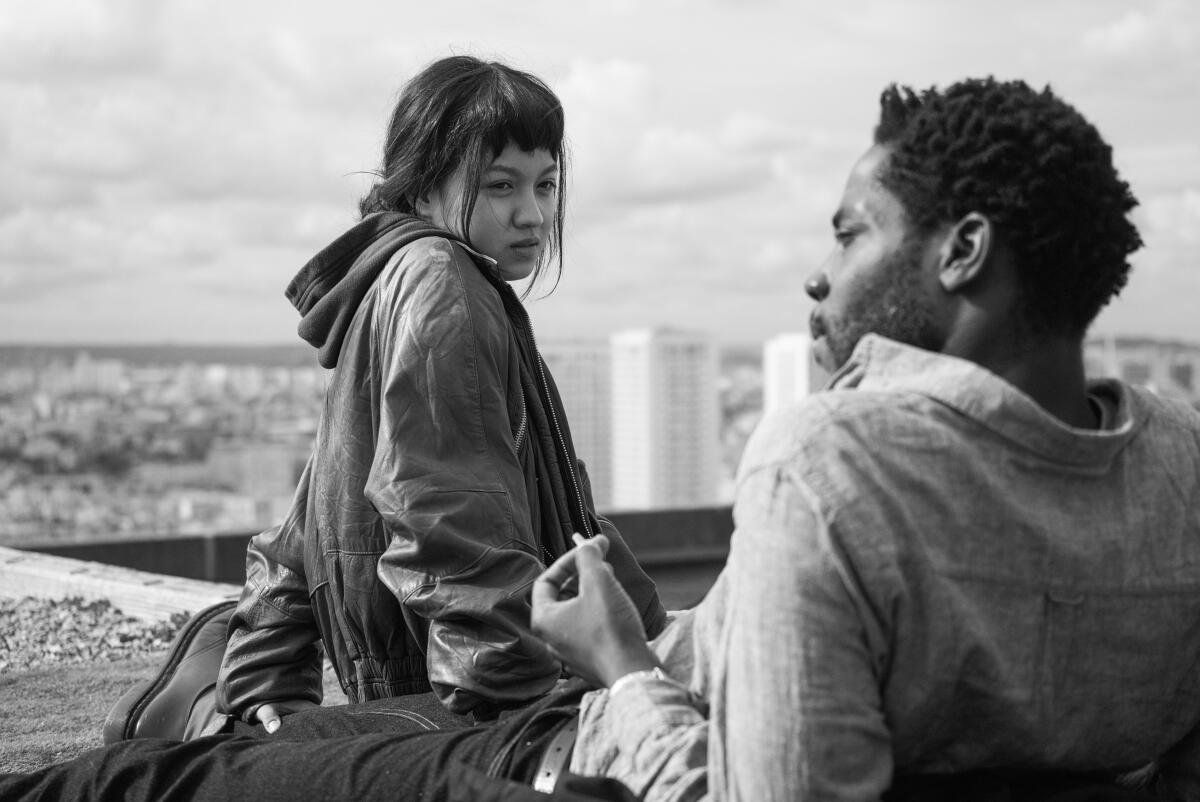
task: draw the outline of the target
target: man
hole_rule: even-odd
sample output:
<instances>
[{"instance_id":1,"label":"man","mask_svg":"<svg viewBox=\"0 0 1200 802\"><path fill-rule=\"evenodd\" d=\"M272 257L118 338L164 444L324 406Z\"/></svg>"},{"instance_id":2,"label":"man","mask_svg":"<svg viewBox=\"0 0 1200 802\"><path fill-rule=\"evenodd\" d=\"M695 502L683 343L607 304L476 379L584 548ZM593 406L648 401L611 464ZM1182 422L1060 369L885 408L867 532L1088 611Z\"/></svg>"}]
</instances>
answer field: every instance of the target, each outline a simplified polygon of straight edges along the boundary
<instances>
[{"instance_id":1,"label":"man","mask_svg":"<svg viewBox=\"0 0 1200 802\"><path fill-rule=\"evenodd\" d=\"M971 772L1003 768L1024 799L1094 773L1114 775L1161 761L1158 784L1196 796L1194 751L1200 712L1200 415L1114 381L1087 384L1081 342L1097 311L1123 286L1138 234L1126 217L1135 202L1113 168L1109 149L1092 126L1053 94L988 80L963 82L940 93L885 92L875 145L855 166L833 221L837 246L806 287L817 303L810 322L818 355L836 373L830 390L762 423L740 465L731 556L718 584L690 618L690 670L667 666L711 705L706 716L666 681L646 680L642 698L626 691L585 699L580 721L589 748L576 750L573 771L614 776L650 798L670 798L682 784L732 799L877 799L891 786L929 788L928 776L997 779ZM602 634L554 644L569 665L607 680L648 663L636 643L621 639L627 664L605 674L586 646ZM661 709L671 724L645 727Z\"/></svg>"},{"instance_id":2,"label":"man","mask_svg":"<svg viewBox=\"0 0 1200 802\"><path fill-rule=\"evenodd\" d=\"M366 736L305 742L227 738L104 753L31 777L0 780L0 794L51 787L103 789L147 767L197 784L186 798L217 798L253 781L255 798L285 798L299 786L315 794L346 793L348 776L373 780L351 790L366 799L404 791L451 795L436 783L452 764L460 786L477 769L530 780L577 724L571 772L617 779L644 799L860 800L899 799L1131 799L1112 784L1116 775L1136 770L1166 797L1200 798L1196 773L1200 687L1200 414L1114 381L1086 384L1081 342L1089 322L1126 281L1128 255L1141 244L1127 216L1135 203L1095 128L1050 92L986 80L961 82L941 92L885 91L875 144L855 166L834 219L836 250L806 286L817 303L810 324L823 363L837 370L829 390L763 422L742 459L730 559L710 594L648 647L631 604L601 560L603 539L581 543L534 584L533 625L566 664L603 689L580 697L568 689L492 728L399 737ZM165 778L137 796L171 789ZM296 727L314 724L315 713L296 716Z\"/></svg>"}]
</instances>

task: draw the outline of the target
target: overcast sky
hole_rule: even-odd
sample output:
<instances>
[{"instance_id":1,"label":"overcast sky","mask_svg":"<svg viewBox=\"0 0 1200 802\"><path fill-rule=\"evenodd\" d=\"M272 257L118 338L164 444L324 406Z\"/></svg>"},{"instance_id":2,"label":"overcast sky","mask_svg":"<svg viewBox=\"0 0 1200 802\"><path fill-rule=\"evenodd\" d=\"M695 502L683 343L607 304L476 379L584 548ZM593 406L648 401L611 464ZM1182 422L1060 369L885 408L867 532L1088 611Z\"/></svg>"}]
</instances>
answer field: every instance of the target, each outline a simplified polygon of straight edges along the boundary
<instances>
[{"instance_id":1,"label":"overcast sky","mask_svg":"<svg viewBox=\"0 0 1200 802\"><path fill-rule=\"evenodd\" d=\"M1142 205L1135 215L1146 242L1128 288L1098 322L1098 330L1200 341L1200 3L1183 0L1010 0L1001 4L927 0L843 3L758 0L585 0L435 1L50 0L6 4L0 14L0 342L286 342L295 339L296 314L281 295L295 269L354 220L355 201L368 185L362 173L376 166L385 121L403 81L432 59L459 52L499 58L544 77L564 101L572 156L564 278L555 294L530 304L541 339L605 335L622 328L657 324L707 329L723 341L746 342L805 327L809 308L801 283L832 245L828 221L851 163L868 145L880 90L891 81L921 86L988 74L1051 85L1101 128Z\"/></svg>"}]
</instances>

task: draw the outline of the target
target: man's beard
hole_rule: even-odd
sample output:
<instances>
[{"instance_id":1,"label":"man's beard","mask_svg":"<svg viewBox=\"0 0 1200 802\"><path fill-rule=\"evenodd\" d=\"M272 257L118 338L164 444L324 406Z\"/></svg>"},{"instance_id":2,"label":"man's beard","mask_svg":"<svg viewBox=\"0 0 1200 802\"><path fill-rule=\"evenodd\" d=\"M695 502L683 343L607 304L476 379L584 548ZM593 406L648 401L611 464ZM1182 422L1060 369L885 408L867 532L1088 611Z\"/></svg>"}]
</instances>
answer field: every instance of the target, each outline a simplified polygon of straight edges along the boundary
<instances>
[{"instance_id":1,"label":"man's beard","mask_svg":"<svg viewBox=\"0 0 1200 802\"><path fill-rule=\"evenodd\" d=\"M905 243L875 274L877 278L872 285L861 287L856 299L837 319L824 319L826 347L834 363L833 368L840 368L848 359L861 338L868 333L874 333L905 344L935 351L940 349L941 339L934 324L934 304L922 282L922 271L918 255L923 244L919 239Z\"/></svg>"}]
</instances>

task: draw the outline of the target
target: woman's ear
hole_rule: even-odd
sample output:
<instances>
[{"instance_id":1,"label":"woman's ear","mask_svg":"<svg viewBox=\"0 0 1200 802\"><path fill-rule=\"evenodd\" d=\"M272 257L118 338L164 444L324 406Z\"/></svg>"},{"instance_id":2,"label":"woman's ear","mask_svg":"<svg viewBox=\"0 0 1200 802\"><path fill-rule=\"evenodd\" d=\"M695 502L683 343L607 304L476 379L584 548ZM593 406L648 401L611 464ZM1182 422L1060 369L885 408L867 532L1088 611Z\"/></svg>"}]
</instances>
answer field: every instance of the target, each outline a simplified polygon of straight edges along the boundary
<instances>
[{"instance_id":1,"label":"woman's ear","mask_svg":"<svg viewBox=\"0 0 1200 802\"><path fill-rule=\"evenodd\" d=\"M431 220L432 210L432 205L427 194L422 196L417 196L412 199L411 205L416 215L426 220Z\"/></svg>"},{"instance_id":2,"label":"woman's ear","mask_svg":"<svg viewBox=\"0 0 1200 802\"><path fill-rule=\"evenodd\" d=\"M939 271L939 282L944 290L951 293L959 292L978 279L983 273L993 246L994 228L987 217L977 212L969 212L948 230L941 248Z\"/></svg>"}]
</instances>

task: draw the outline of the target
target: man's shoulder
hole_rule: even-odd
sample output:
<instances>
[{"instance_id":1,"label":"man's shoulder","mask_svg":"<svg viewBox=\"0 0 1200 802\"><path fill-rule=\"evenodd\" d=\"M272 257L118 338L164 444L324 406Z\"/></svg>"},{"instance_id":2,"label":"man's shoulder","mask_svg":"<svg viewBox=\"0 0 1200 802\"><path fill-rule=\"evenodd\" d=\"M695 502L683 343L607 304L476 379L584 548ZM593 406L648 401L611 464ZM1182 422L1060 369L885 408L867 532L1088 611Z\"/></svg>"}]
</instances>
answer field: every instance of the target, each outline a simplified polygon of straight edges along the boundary
<instances>
[{"instance_id":1,"label":"man's shoulder","mask_svg":"<svg viewBox=\"0 0 1200 802\"><path fill-rule=\"evenodd\" d=\"M1125 399L1126 414L1130 420L1129 424L1144 434L1148 433L1154 438L1154 442L1164 445L1171 443L1178 447L1189 447L1200 450L1200 411L1191 403L1181 398L1165 396L1147 389L1113 380L1092 383L1091 388L1094 393L1099 388L1101 392L1107 391Z\"/></svg>"},{"instance_id":2,"label":"man's shoulder","mask_svg":"<svg viewBox=\"0 0 1200 802\"><path fill-rule=\"evenodd\" d=\"M1200 425L1200 411L1193 404L1182 398L1165 396L1142 387L1124 384L1114 381L1109 382L1112 386L1121 386L1135 399L1142 413L1157 418L1164 424L1185 427L1191 429ZM1098 383L1092 386L1103 386L1105 385Z\"/></svg>"},{"instance_id":3,"label":"man's shoulder","mask_svg":"<svg viewBox=\"0 0 1200 802\"><path fill-rule=\"evenodd\" d=\"M749 459L760 461L785 461L800 457L814 460L835 452L842 457L870 451L861 446L881 443L884 439L916 429L930 430L941 425L931 413L934 402L919 393L854 389L850 390L829 390L811 395L797 402L774 410L763 417L747 445L746 454Z\"/></svg>"}]
</instances>

